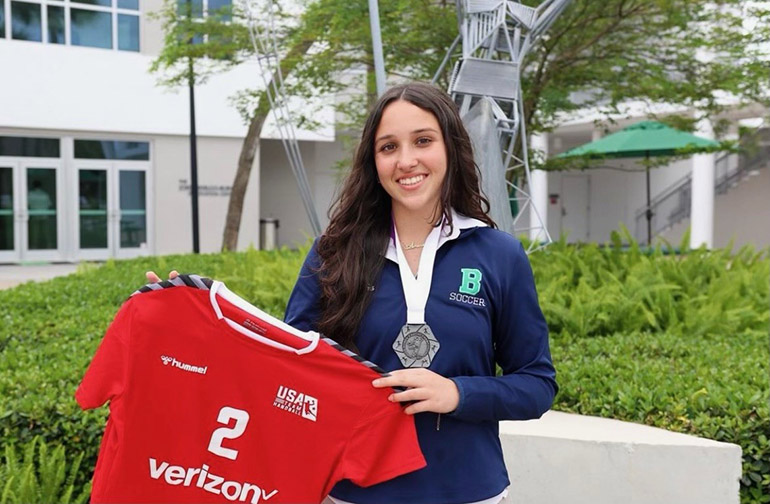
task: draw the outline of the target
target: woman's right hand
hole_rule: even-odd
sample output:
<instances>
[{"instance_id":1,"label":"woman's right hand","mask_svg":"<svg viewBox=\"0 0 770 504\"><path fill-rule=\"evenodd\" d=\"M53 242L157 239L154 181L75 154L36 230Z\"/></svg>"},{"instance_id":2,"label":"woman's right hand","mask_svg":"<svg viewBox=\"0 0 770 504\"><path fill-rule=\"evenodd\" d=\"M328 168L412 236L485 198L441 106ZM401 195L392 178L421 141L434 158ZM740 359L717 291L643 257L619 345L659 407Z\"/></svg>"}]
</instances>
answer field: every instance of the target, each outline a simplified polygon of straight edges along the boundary
<instances>
[{"instance_id":1,"label":"woman's right hand","mask_svg":"<svg viewBox=\"0 0 770 504\"><path fill-rule=\"evenodd\" d=\"M160 277L153 271L148 271L145 275L149 283L156 283L161 281ZM175 278L180 274L176 270L172 270L169 274L169 280Z\"/></svg>"}]
</instances>

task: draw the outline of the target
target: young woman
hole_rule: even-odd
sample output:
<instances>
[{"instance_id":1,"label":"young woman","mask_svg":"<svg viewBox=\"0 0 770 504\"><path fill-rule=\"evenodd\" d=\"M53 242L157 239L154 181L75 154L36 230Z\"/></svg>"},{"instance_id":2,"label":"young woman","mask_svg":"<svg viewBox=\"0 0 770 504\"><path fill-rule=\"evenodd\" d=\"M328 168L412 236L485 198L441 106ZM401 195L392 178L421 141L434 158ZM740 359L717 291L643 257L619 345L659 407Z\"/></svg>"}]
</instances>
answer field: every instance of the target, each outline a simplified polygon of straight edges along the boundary
<instances>
[{"instance_id":1,"label":"young woman","mask_svg":"<svg viewBox=\"0 0 770 504\"><path fill-rule=\"evenodd\" d=\"M521 244L510 235L497 230L487 213L488 203L481 194L470 140L453 102L443 91L426 84L414 83L393 87L381 97L366 122L351 171L335 204L327 230L314 244L303 265L286 310L286 322L299 329L319 331L392 373L373 382L373 387L404 387L403 391L391 394L389 400L403 403L407 414L414 415L420 444L428 465L423 469L364 489L346 480L335 486L330 497L337 503L497 503L504 500L509 482L498 435L498 421L536 419L550 408L557 388L549 349L547 327L539 306L530 265ZM503 374L496 377L496 364Z\"/></svg>"}]
</instances>

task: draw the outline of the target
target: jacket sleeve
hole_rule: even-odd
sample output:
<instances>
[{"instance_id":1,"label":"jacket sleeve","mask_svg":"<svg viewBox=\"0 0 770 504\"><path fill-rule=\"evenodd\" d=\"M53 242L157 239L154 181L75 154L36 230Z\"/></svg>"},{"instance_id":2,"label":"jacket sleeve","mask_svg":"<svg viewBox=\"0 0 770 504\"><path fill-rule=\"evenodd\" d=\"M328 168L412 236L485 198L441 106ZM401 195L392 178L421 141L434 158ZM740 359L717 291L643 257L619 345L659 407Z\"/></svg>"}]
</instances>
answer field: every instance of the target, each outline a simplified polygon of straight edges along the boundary
<instances>
[{"instance_id":1,"label":"jacket sleeve","mask_svg":"<svg viewBox=\"0 0 770 504\"><path fill-rule=\"evenodd\" d=\"M460 396L459 407L449 415L467 421L525 420L538 418L549 409L558 390L549 348L547 325L539 305L531 267L522 245L517 240L511 266L503 268L499 294L502 302L498 302L493 324L495 360L502 370L502 376L466 376L451 378L457 386Z\"/></svg>"},{"instance_id":2,"label":"jacket sleeve","mask_svg":"<svg viewBox=\"0 0 770 504\"><path fill-rule=\"evenodd\" d=\"M283 320L288 324L302 331L317 331L316 324L320 316L320 284L318 280L318 269L320 265L320 259L316 250L318 238L316 239L307 255L299 273L298 277L289 299Z\"/></svg>"}]
</instances>

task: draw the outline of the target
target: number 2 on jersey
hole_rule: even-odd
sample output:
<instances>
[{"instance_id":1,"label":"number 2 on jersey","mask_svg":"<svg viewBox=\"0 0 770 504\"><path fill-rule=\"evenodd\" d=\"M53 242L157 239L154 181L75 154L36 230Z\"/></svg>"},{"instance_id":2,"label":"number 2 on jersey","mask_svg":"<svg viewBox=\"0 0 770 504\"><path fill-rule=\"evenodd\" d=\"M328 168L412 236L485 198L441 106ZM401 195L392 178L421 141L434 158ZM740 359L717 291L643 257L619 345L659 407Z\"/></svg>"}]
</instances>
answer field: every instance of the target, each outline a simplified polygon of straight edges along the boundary
<instances>
[{"instance_id":1,"label":"number 2 on jersey","mask_svg":"<svg viewBox=\"0 0 770 504\"><path fill-rule=\"evenodd\" d=\"M240 437L245 431L249 418L248 412L227 406L222 407L218 415L217 421L222 424L229 425L231 419L235 419L235 425L232 427L221 427L216 429L212 434L208 448L208 451L222 457L232 460L236 460L239 451L234 449L223 447L222 443L224 439L234 439Z\"/></svg>"}]
</instances>

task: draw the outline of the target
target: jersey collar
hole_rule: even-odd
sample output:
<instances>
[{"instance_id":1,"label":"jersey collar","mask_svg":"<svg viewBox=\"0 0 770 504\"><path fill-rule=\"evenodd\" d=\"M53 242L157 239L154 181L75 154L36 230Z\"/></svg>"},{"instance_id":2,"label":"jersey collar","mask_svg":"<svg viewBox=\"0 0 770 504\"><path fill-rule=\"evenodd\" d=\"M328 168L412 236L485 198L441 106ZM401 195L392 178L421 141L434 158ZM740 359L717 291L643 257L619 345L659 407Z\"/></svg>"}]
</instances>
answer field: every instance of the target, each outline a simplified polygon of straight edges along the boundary
<instances>
[{"instance_id":1,"label":"jersey collar","mask_svg":"<svg viewBox=\"0 0 770 504\"><path fill-rule=\"evenodd\" d=\"M438 249L445 243L460 237L461 230L479 227L489 227L486 223L474 218L468 217L458 213L453 209L451 209L452 220L453 226L450 234L450 226L445 222L439 238ZM394 234L388 242L388 246L385 257L387 259L397 263L398 262Z\"/></svg>"},{"instance_id":2,"label":"jersey collar","mask_svg":"<svg viewBox=\"0 0 770 504\"><path fill-rule=\"evenodd\" d=\"M213 281L209 294L210 302L217 319L222 320L234 330L256 341L271 347L301 355L311 352L316 348L320 337L319 333L313 331L303 332L273 317L247 302L232 292L221 281ZM280 343L250 330L224 316L217 300L218 295L239 309L274 326L290 334L307 343L304 347L296 348Z\"/></svg>"}]
</instances>

